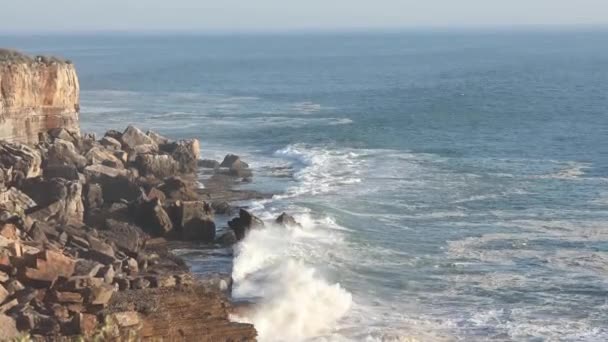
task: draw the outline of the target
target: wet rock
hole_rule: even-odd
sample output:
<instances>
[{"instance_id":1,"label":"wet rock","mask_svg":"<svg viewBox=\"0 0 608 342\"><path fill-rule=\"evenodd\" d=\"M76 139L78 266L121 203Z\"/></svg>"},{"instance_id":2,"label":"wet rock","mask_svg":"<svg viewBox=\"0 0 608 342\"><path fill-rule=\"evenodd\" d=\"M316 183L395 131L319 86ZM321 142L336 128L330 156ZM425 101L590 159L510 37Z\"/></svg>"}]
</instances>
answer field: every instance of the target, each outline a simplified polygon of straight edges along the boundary
<instances>
[{"instance_id":1,"label":"wet rock","mask_svg":"<svg viewBox=\"0 0 608 342\"><path fill-rule=\"evenodd\" d=\"M242 240L248 232L252 229L264 227L264 224L262 220L251 214L247 211L241 208L239 212L239 217L235 218L228 222L229 227L233 230L236 236L238 241Z\"/></svg>"},{"instance_id":2,"label":"wet rock","mask_svg":"<svg viewBox=\"0 0 608 342\"><path fill-rule=\"evenodd\" d=\"M234 210L230 204L228 202L224 201L216 201L212 202L211 206L215 213L216 213L220 215L230 215L232 214Z\"/></svg>"},{"instance_id":3,"label":"wet rock","mask_svg":"<svg viewBox=\"0 0 608 342\"><path fill-rule=\"evenodd\" d=\"M225 157L221 164L220 163L221 172L234 177L247 178L252 177L252 173L250 169L249 170L249 165L241 160L240 157L232 154L225 155Z\"/></svg>"},{"instance_id":4,"label":"wet rock","mask_svg":"<svg viewBox=\"0 0 608 342\"><path fill-rule=\"evenodd\" d=\"M218 161L209 159L198 160L198 166L202 168L216 169L220 167L220 163Z\"/></svg>"},{"instance_id":5,"label":"wet rock","mask_svg":"<svg viewBox=\"0 0 608 342\"><path fill-rule=\"evenodd\" d=\"M275 223L276 223L283 226L301 226L292 216L284 212L276 218Z\"/></svg>"},{"instance_id":6,"label":"wet rock","mask_svg":"<svg viewBox=\"0 0 608 342\"><path fill-rule=\"evenodd\" d=\"M203 201L188 201L184 202L176 202L171 211L173 215L173 220L177 227L180 233L180 237L185 240L192 240L208 242L212 242L215 238L216 228L212 218L213 212L209 204Z\"/></svg>"},{"instance_id":7,"label":"wet rock","mask_svg":"<svg viewBox=\"0 0 608 342\"><path fill-rule=\"evenodd\" d=\"M234 231L230 230L225 232L218 238L216 242L221 245L226 247L234 245L237 241L237 239L236 235Z\"/></svg>"},{"instance_id":8,"label":"wet rock","mask_svg":"<svg viewBox=\"0 0 608 342\"><path fill-rule=\"evenodd\" d=\"M126 129L121 135L120 140L125 148L133 149L137 146L142 145L150 145L157 146L153 139L148 136L143 132L139 129L131 125L129 125Z\"/></svg>"},{"instance_id":9,"label":"wet rock","mask_svg":"<svg viewBox=\"0 0 608 342\"><path fill-rule=\"evenodd\" d=\"M180 169L180 164L169 155L145 154L140 154L135 158L135 163L141 176L145 176L152 175L161 178L168 177L177 174Z\"/></svg>"},{"instance_id":10,"label":"wet rock","mask_svg":"<svg viewBox=\"0 0 608 342\"><path fill-rule=\"evenodd\" d=\"M199 283L205 288L209 291L218 291L223 293L230 294L232 290L233 281L231 276L228 274L222 274L216 273L214 274L210 274L206 275L200 279Z\"/></svg>"}]
</instances>

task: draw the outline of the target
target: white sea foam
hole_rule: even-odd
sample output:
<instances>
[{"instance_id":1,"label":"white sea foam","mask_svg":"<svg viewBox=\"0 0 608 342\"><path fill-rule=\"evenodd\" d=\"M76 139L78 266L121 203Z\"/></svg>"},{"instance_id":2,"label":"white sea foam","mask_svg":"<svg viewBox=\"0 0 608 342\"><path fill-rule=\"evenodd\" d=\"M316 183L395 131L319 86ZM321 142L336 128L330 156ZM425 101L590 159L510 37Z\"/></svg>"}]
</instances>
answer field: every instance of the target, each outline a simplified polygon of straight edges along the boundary
<instances>
[{"instance_id":1,"label":"white sea foam","mask_svg":"<svg viewBox=\"0 0 608 342\"><path fill-rule=\"evenodd\" d=\"M303 227L279 227L271 225L263 229L253 231L236 247L236 257L234 261L233 276L235 283L233 294L236 298L253 298L256 303L254 308L248 311L241 317L232 317L237 320L254 323L258 332L260 341L300 341L330 332L336 324L348 311L352 302L352 295L338 284L327 281L319 272L309 256L321 254L329 245L339 249L340 239L327 239L333 235L326 232L316 232L320 223L311 219L305 220L299 217Z\"/></svg>"},{"instance_id":2,"label":"white sea foam","mask_svg":"<svg viewBox=\"0 0 608 342\"><path fill-rule=\"evenodd\" d=\"M359 177L362 161L355 152L343 150L333 150L314 147L308 147L304 145L297 144L288 146L275 152L275 156L291 160L299 165L302 168L294 174L294 178L298 181L298 185L287 190L286 194L278 196L277 198L286 197L291 197L304 194L314 195L331 192L342 186L361 182L361 178Z\"/></svg>"}]
</instances>

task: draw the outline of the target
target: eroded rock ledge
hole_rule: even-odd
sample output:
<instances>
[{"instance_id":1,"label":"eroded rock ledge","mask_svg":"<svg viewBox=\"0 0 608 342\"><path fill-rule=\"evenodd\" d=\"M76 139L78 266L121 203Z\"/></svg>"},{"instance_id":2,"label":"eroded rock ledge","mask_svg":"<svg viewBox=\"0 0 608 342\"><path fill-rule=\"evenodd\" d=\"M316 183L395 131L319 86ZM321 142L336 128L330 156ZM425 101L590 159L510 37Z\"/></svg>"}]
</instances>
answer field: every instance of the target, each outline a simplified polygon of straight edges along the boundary
<instances>
[{"instance_id":1,"label":"eroded rock ledge","mask_svg":"<svg viewBox=\"0 0 608 342\"><path fill-rule=\"evenodd\" d=\"M0 140L0 341L25 334L36 340L68 340L76 337L88 340L237 341L254 341L257 333L252 325L231 322L227 316L232 307L229 298L232 282L230 275L215 274L198 280L189 271L185 263L170 252L166 240L197 241L212 244L230 245L241 239L252 229L263 226L263 222L243 209L229 224L231 229L217 237L214 216L216 210L230 214L232 209L227 202L211 202L214 192L200 192L195 181L200 155L199 143L196 139L172 141L154 132L145 133L131 125L121 132L110 131L100 138L63 129L41 132L38 144L28 145ZM222 164L211 171L219 178L228 177L234 181L252 176L248 166L236 156L227 156Z\"/></svg>"},{"instance_id":2,"label":"eroded rock ledge","mask_svg":"<svg viewBox=\"0 0 608 342\"><path fill-rule=\"evenodd\" d=\"M72 132L78 132L79 98L79 83L75 68L70 61L47 57L31 57L12 50L0 49L0 139L19 142L34 143L39 142L39 134L53 128L63 128Z\"/></svg>"}]
</instances>

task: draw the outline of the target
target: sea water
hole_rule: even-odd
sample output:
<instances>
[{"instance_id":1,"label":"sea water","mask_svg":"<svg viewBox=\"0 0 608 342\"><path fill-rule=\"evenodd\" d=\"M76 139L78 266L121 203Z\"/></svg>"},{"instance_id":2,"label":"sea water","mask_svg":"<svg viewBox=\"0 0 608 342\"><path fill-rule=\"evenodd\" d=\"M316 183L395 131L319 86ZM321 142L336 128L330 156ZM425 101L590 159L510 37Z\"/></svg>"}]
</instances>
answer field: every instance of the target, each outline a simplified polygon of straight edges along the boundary
<instances>
[{"instance_id":1,"label":"sea water","mask_svg":"<svg viewBox=\"0 0 608 342\"><path fill-rule=\"evenodd\" d=\"M235 298L255 301L256 305L237 320L255 323L262 341L608 341L608 31L574 31L349 33L269 35L85 35L0 37L0 45L37 53L59 54L71 59L78 68L81 83L82 129L97 132L133 124L176 138L200 138L203 158L221 159L225 153L237 153L254 168L254 183L242 187L275 194L271 199L242 203L268 222L285 210L294 215L302 227L274 227L254 231L234 249L234 263L228 253L186 254L195 271L203 273L221 266L233 273Z\"/></svg>"}]
</instances>

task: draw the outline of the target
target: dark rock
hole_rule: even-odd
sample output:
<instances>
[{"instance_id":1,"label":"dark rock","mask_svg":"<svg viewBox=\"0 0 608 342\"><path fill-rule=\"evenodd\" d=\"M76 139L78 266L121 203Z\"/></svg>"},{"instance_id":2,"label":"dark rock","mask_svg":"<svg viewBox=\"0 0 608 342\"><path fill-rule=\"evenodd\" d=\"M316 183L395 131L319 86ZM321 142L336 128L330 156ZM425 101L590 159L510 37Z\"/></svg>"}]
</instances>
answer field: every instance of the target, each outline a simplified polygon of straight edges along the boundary
<instances>
[{"instance_id":1,"label":"dark rock","mask_svg":"<svg viewBox=\"0 0 608 342\"><path fill-rule=\"evenodd\" d=\"M248 164L242 161L238 155L227 154L224 159L220 165L221 168L225 168L220 172L234 177L247 178L252 177L252 173L250 169Z\"/></svg>"},{"instance_id":2,"label":"dark rock","mask_svg":"<svg viewBox=\"0 0 608 342\"><path fill-rule=\"evenodd\" d=\"M216 169L220 167L220 163L218 161L209 159L198 160L198 166L202 168Z\"/></svg>"},{"instance_id":3,"label":"dark rock","mask_svg":"<svg viewBox=\"0 0 608 342\"><path fill-rule=\"evenodd\" d=\"M284 212L282 214L278 216L274 223L276 223L283 226L301 226L292 216Z\"/></svg>"},{"instance_id":4,"label":"dark rock","mask_svg":"<svg viewBox=\"0 0 608 342\"><path fill-rule=\"evenodd\" d=\"M76 167L72 165L49 165L44 168L43 174L44 178L48 179L57 178L62 178L68 180L79 180L79 175L78 171Z\"/></svg>"},{"instance_id":5,"label":"dark rock","mask_svg":"<svg viewBox=\"0 0 608 342\"><path fill-rule=\"evenodd\" d=\"M230 230L225 232L218 238L216 242L221 245L226 247L234 245L237 241L236 235L234 231Z\"/></svg>"},{"instance_id":6,"label":"dark rock","mask_svg":"<svg viewBox=\"0 0 608 342\"><path fill-rule=\"evenodd\" d=\"M232 166L236 163L240 163L244 164L245 168L249 166L245 163L240 161L240 157L236 155L231 154L227 154L221 164L219 166L221 167L232 168Z\"/></svg>"},{"instance_id":7,"label":"dark rock","mask_svg":"<svg viewBox=\"0 0 608 342\"><path fill-rule=\"evenodd\" d=\"M108 130L104 135L104 137L109 137L114 139L118 141L120 141L122 136L122 133L116 130Z\"/></svg>"},{"instance_id":8,"label":"dark rock","mask_svg":"<svg viewBox=\"0 0 608 342\"><path fill-rule=\"evenodd\" d=\"M150 200L154 199L158 199L161 204L165 202L166 200L166 195L160 190L154 187L150 189L147 194L147 199Z\"/></svg>"},{"instance_id":9,"label":"dark rock","mask_svg":"<svg viewBox=\"0 0 608 342\"><path fill-rule=\"evenodd\" d=\"M228 202L224 201L215 201L213 202L212 202L211 206L215 213L222 215L230 215L232 214L234 210L230 204Z\"/></svg>"},{"instance_id":10,"label":"dark rock","mask_svg":"<svg viewBox=\"0 0 608 342\"><path fill-rule=\"evenodd\" d=\"M132 289L145 289L150 287L150 285L151 285L149 280L142 277L138 277L131 282L131 285Z\"/></svg>"},{"instance_id":11,"label":"dark rock","mask_svg":"<svg viewBox=\"0 0 608 342\"><path fill-rule=\"evenodd\" d=\"M71 142L71 143L75 143L79 140L78 139L75 134L74 134L63 128L54 128L48 131L48 135L54 139L60 139Z\"/></svg>"},{"instance_id":12,"label":"dark rock","mask_svg":"<svg viewBox=\"0 0 608 342\"><path fill-rule=\"evenodd\" d=\"M88 258L106 265L113 263L116 259L114 249L108 244L92 236L88 236L89 249L83 253L87 258Z\"/></svg>"},{"instance_id":13,"label":"dark rock","mask_svg":"<svg viewBox=\"0 0 608 342\"><path fill-rule=\"evenodd\" d=\"M170 232L173 228L172 222L169 216L160 203L160 202L157 198L149 201L141 201L135 205L135 222L146 232L153 236L163 236Z\"/></svg>"},{"instance_id":14,"label":"dark rock","mask_svg":"<svg viewBox=\"0 0 608 342\"><path fill-rule=\"evenodd\" d=\"M106 219L105 222L106 230L100 231L99 234L116 245L119 249L130 255L134 255L139 252L145 240L145 233L138 227L129 223L112 219Z\"/></svg>"},{"instance_id":15,"label":"dark rock","mask_svg":"<svg viewBox=\"0 0 608 342\"><path fill-rule=\"evenodd\" d=\"M101 185L96 183L87 183L84 188L83 201L84 206L87 211L100 208L103 206L103 193Z\"/></svg>"},{"instance_id":16,"label":"dark rock","mask_svg":"<svg viewBox=\"0 0 608 342\"><path fill-rule=\"evenodd\" d=\"M239 217L235 218L228 222L229 227L234 231L238 241L242 240L251 229L260 228L265 226L262 220L251 214L247 211L241 208L239 212Z\"/></svg>"}]
</instances>

